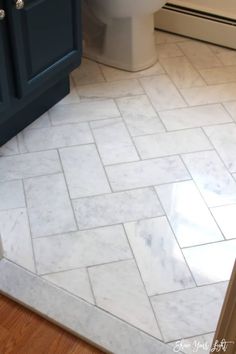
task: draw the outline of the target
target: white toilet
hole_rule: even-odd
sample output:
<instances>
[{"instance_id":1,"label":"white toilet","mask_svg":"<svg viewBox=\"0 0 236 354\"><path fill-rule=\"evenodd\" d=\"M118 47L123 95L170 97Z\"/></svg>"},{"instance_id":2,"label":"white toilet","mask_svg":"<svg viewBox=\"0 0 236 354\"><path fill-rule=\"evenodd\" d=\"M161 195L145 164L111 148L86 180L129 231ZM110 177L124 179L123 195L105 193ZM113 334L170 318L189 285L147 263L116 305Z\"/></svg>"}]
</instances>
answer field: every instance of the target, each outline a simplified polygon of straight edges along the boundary
<instances>
[{"instance_id":1,"label":"white toilet","mask_svg":"<svg viewBox=\"0 0 236 354\"><path fill-rule=\"evenodd\" d=\"M104 64L129 71L137 71L142 70L154 64L157 60L157 54L154 36L154 13L162 7L168 1L162 0L84 0L83 4L84 42L84 55L88 58L92 59Z\"/></svg>"}]
</instances>

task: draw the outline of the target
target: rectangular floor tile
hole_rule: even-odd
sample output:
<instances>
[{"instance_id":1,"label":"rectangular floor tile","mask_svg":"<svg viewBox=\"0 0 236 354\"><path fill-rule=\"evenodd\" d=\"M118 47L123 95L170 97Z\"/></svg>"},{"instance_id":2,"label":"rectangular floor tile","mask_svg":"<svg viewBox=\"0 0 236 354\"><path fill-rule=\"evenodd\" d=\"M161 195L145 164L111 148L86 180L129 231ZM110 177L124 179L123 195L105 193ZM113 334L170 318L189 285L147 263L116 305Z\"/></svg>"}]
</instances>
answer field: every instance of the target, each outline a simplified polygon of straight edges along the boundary
<instances>
[{"instance_id":1,"label":"rectangular floor tile","mask_svg":"<svg viewBox=\"0 0 236 354\"><path fill-rule=\"evenodd\" d=\"M210 207L223 205L234 203L236 202L236 182L229 173L220 159L214 151L205 151L207 152L202 152L183 155L183 159L189 170L199 189L205 200Z\"/></svg>"},{"instance_id":2,"label":"rectangular floor tile","mask_svg":"<svg viewBox=\"0 0 236 354\"><path fill-rule=\"evenodd\" d=\"M140 271L149 296L178 290L195 286L195 284L173 233L165 217L157 218L139 221L125 224L125 228Z\"/></svg>"},{"instance_id":3,"label":"rectangular floor tile","mask_svg":"<svg viewBox=\"0 0 236 354\"><path fill-rule=\"evenodd\" d=\"M215 331L218 319L225 295L227 283L219 283L210 285L171 293L152 297L152 302L161 330L166 341L172 341L187 337L199 335Z\"/></svg>"},{"instance_id":4,"label":"rectangular floor tile","mask_svg":"<svg viewBox=\"0 0 236 354\"><path fill-rule=\"evenodd\" d=\"M125 190L155 185L165 183L176 182L178 181L190 179L190 176L182 162L178 156L174 156L172 157L168 157L151 160L129 163L113 166L108 166L106 169L109 180L114 191Z\"/></svg>"},{"instance_id":5,"label":"rectangular floor tile","mask_svg":"<svg viewBox=\"0 0 236 354\"><path fill-rule=\"evenodd\" d=\"M57 151L47 151L43 152L38 152L6 157L2 157L0 160L0 181L14 180L19 179L57 173L61 171L61 168Z\"/></svg>"},{"instance_id":6,"label":"rectangular floor tile","mask_svg":"<svg viewBox=\"0 0 236 354\"><path fill-rule=\"evenodd\" d=\"M102 196L78 199L73 202L78 223L80 229L90 228L121 223L131 221L163 215L163 211L158 200L154 190L150 188L142 189L124 192L109 194Z\"/></svg>"},{"instance_id":7,"label":"rectangular floor tile","mask_svg":"<svg viewBox=\"0 0 236 354\"><path fill-rule=\"evenodd\" d=\"M186 57L178 57L174 58L165 58L161 60L161 63L164 68L170 77L179 89L180 88L187 88L191 87L204 86L206 85L200 75L196 70L191 64Z\"/></svg>"},{"instance_id":8,"label":"rectangular floor tile","mask_svg":"<svg viewBox=\"0 0 236 354\"><path fill-rule=\"evenodd\" d=\"M190 41L190 40L183 43L179 43L178 45L184 53L190 60L197 69L202 69L222 66L222 64L215 54L208 48L207 44L203 43L199 41Z\"/></svg>"},{"instance_id":9,"label":"rectangular floor tile","mask_svg":"<svg viewBox=\"0 0 236 354\"><path fill-rule=\"evenodd\" d=\"M110 192L110 188L103 168L96 149L94 145L84 145L84 146L60 149L60 154L62 162L63 167L65 174L71 198L77 198L86 196L106 193Z\"/></svg>"},{"instance_id":10,"label":"rectangular floor tile","mask_svg":"<svg viewBox=\"0 0 236 354\"><path fill-rule=\"evenodd\" d=\"M0 183L0 210L5 210L14 208L18 208L25 207L25 200L22 182L20 181L8 181L10 182L6 182Z\"/></svg>"},{"instance_id":11,"label":"rectangular floor tile","mask_svg":"<svg viewBox=\"0 0 236 354\"><path fill-rule=\"evenodd\" d=\"M28 179L24 182L29 215L31 228L33 237L38 237L56 234L76 230L76 225L64 178L63 174L58 174L56 175L46 176Z\"/></svg>"},{"instance_id":12,"label":"rectangular floor tile","mask_svg":"<svg viewBox=\"0 0 236 354\"><path fill-rule=\"evenodd\" d=\"M97 101L86 103L85 102L77 104L63 105L57 105L52 108L49 112L53 125L67 124L74 123L86 122L95 120L111 118L121 116L113 100L103 100L101 101Z\"/></svg>"},{"instance_id":13,"label":"rectangular floor tile","mask_svg":"<svg viewBox=\"0 0 236 354\"><path fill-rule=\"evenodd\" d=\"M148 159L152 158L165 156L191 152L207 150L212 148L211 144L201 129L197 128L195 129L176 132L161 133L153 135L149 135L138 137L134 139L135 144L142 159Z\"/></svg>"},{"instance_id":14,"label":"rectangular floor tile","mask_svg":"<svg viewBox=\"0 0 236 354\"><path fill-rule=\"evenodd\" d=\"M152 309L148 297L146 293L138 270L134 260L128 260L89 268L89 273L93 290L97 305L101 308L133 325L138 328L157 338L162 338Z\"/></svg>"},{"instance_id":15,"label":"rectangular floor tile","mask_svg":"<svg viewBox=\"0 0 236 354\"><path fill-rule=\"evenodd\" d=\"M165 131L165 130L157 114L151 104L146 95L140 95L142 96L128 97L117 99L117 103L123 117L130 132L132 136L136 136L161 132Z\"/></svg>"},{"instance_id":16,"label":"rectangular floor tile","mask_svg":"<svg viewBox=\"0 0 236 354\"><path fill-rule=\"evenodd\" d=\"M184 249L183 252L186 260L189 266L194 278L198 285L202 285L212 283L229 280L231 275L236 257L236 240L229 240L231 241L226 241Z\"/></svg>"},{"instance_id":17,"label":"rectangular floor tile","mask_svg":"<svg viewBox=\"0 0 236 354\"><path fill-rule=\"evenodd\" d=\"M236 99L236 83L228 83L226 84L222 84L203 87L190 88L186 89L182 89L180 90L185 99L189 105L198 105L216 103L229 101L234 100Z\"/></svg>"},{"instance_id":18,"label":"rectangular floor tile","mask_svg":"<svg viewBox=\"0 0 236 354\"><path fill-rule=\"evenodd\" d=\"M155 36L156 42L157 44L168 43L176 43L184 41L189 40L188 38L178 35L158 30L155 30Z\"/></svg>"},{"instance_id":19,"label":"rectangular floor tile","mask_svg":"<svg viewBox=\"0 0 236 354\"><path fill-rule=\"evenodd\" d=\"M224 236L227 240L228 239L236 238L236 217L235 219L236 213L236 204L232 204L232 205L223 206L219 207L211 208L211 211Z\"/></svg>"},{"instance_id":20,"label":"rectangular floor tile","mask_svg":"<svg viewBox=\"0 0 236 354\"><path fill-rule=\"evenodd\" d=\"M93 138L87 123L83 123L79 124L75 124L67 125L45 128L40 129L26 130L22 132L22 137L21 144L23 144L26 152L32 152L36 151L52 149L61 147L77 145L84 144L93 142Z\"/></svg>"},{"instance_id":21,"label":"rectangular floor tile","mask_svg":"<svg viewBox=\"0 0 236 354\"><path fill-rule=\"evenodd\" d=\"M6 258L19 265L35 273L35 268L31 238L28 220L27 213L25 209L21 208L22 209L17 209L5 211L0 211L0 233L1 237L0 242L0 249L2 245L3 250L3 254Z\"/></svg>"},{"instance_id":22,"label":"rectangular floor tile","mask_svg":"<svg viewBox=\"0 0 236 354\"><path fill-rule=\"evenodd\" d=\"M200 194L192 181L188 181L186 182L182 182L156 187L156 190L176 236L181 247L185 247L223 240L223 237L212 216L205 204Z\"/></svg>"},{"instance_id":23,"label":"rectangular floor tile","mask_svg":"<svg viewBox=\"0 0 236 354\"><path fill-rule=\"evenodd\" d=\"M132 79L128 80L124 80L105 83L88 85L77 87L77 91L82 101L97 100L108 98L115 98L142 94L144 93L143 89L139 83L137 79Z\"/></svg>"},{"instance_id":24,"label":"rectangular floor tile","mask_svg":"<svg viewBox=\"0 0 236 354\"><path fill-rule=\"evenodd\" d=\"M195 107L183 108L161 112L160 113L160 117L165 126L169 131L173 130L193 128L198 127L216 124L225 123L232 121L230 116L220 104L214 104L212 105L199 106Z\"/></svg>"},{"instance_id":25,"label":"rectangular floor tile","mask_svg":"<svg viewBox=\"0 0 236 354\"><path fill-rule=\"evenodd\" d=\"M146 93L149 97L153 105L157 111L174 108L185 107L186 103L176 88L167 75L161 75L157 76L154 76L140 79Z\"/></svg>"},{"instance_id":26,"label":"rectangular floor tile","mask_svg":"<svg viewBox=\"0 0 236 354\"><path fill-rule=\"evenodd\" d=\"M100 65L100 67L104 75L104 76L108 82L121 80L126 79L131 79L160 74L164 73L164 70L158 61L157 63L152 66L151 67L144 70L139 71L135 72L132 72L121 70L111 67L103 65Z\"/></svg>"},{"instance_id":27,"label":"rectangular floor tile","mask_svg":"<svg viewBox=\"0 0 236 354\"><path fill-rule=\"evenodd\" d=\"M37 268L39 273L42 274L57 272L77 268L84 267L126 259L133 258L123 229L120 225L115 226L93 230L77 232L50 237L39 238L33 240Z\"/></svg>"},{"instance_id":28,"label":"rectangular floor tile","mask_svg":"<svg viewBox=\"0 0 236 354\"><path fill-rule=\"evenodd\" d=\"M210 85L224 83L231 82L235 82L236 80L236 66L227 66L229 67L215 68L200 70L200 72L205 81Z\"/></svg>"},{"instance_id":29,"label":"rectangular floor tile","mask_svg":"<svg viewBox=\"0 0 236 354\"><path fill-rule=\"evenodd\" d=\"M221 157L229 171L232 172L236 172L236 124L232 123L233 124L228 124L208 127L204 128L205 132Z\"/></svg>"},{"instance_id":30,"label":"rectangular floor tile","mask_svg":"<svg viewBox=\"0 0 236 354\"><path fill-rule=\"evenodd\" d=\"M125 125L122 119L119 118L115 119L110 119L91 123L91 127L94 135L103 164L113 164L117 163L135 161L139 160L135 147L129 135Z\"/></svg>"},{"instance_id":31,"label":"rectangular floor tile","mask_svg":"<svg viewBox=\"0 0 236 354\"><path fill-rule=\"evenodd\" d=\"M235 121L236 119L236 101L232 101L234 102L228 102L224 103L224 106L226 109L230 114Z\"/></svg>"}]
</instances>

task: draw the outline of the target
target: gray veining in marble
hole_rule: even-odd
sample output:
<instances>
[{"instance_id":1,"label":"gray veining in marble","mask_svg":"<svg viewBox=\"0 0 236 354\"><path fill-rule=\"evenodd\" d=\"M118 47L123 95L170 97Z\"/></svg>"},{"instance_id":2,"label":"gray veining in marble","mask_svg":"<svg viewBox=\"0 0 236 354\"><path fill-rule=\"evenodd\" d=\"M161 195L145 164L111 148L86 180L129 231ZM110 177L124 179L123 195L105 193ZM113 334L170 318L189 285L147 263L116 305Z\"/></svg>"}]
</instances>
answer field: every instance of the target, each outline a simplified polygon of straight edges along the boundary
<instances>
[{"instance_id":1,"label":"gray veining in marble","mask_svg":"<svg viewBox=\"0 0 236 354\"><path fill-rule=\"evenodd\" d=\"M74 200L73 203L78 224L80 229L84 229L115 224L163 215L163 211L155 192L152 188L144 188L146 189L141 189L110 194Z\"/></svg>"},{"instance_id":2,"label":"gray veining in marble","mask_svg":"<svg viewBox=\"0 0 236 354\"><path fill-rule=\"evenodd\" d=\"M63 167L71 198L77 198L92 195L100 194L105 193L109 193L110 189L104 170L97 151L95 145L82 145L84 146L65 148L59 150Z\"/></svg>"},{"instance_id":3,"label":"gray veining in marble","mask_svg":"<svg viewBox=\"0 0 236 354\"><path fill-rule=\"evenodd\" d=\"M152 303L162 331L165 341L172 341L187 337L198 335L215 331L219 315L223 302L226 290L227 283L220 283L188 289L167 294L159 295L152 298Z\"/></svg>"},{"instance_id":4,"label":"gray veining in marble","mask_svg":"<svg viewBox=\"0 0 236 354\"><path fill-rule=\"evenodd\" d=\"M167 157L144 161L123 164L111 166L106 167L107 174L112 187L114 191L117 191L130 189L143 187L165 183L173 182L190 179L190 176L182 162L178 156L170 156L172 157Z\"/></svg>"},{"instance_id":5,"label":"gray veining in marble","mask_svg":"<svg viewBox=\"0 0 236 354\"><path fill-rule=\"evenodd\" d=\"M8 182L4 182L0 183L0 210L5 210L9 209L25 207L25 200L22 181L10 181Z\"/></svg>"},{"instance_id":6,"label":"gray veining in marble","mask_svg":"<svg viewBox=\"0 0 236 354\"><path fill-rule=\"evenodd\" d=\"M159 217L125 224L125 228L140 271L149 296L178 290L193 287L195 286L195 284L173 233L167 221L166 217Z\"/></svg>"},{"instance_id":7,"label":"gray veining in marble","mask_svg":"<svg viewBox=\"0 0 236 354\"><path fill-rule=\"evenodd\" d=\"M54 174L56 175L45 176L28 179L24 181L26 197L31 229L33 237L39 237L61 233L76 230L76 225L70 201L63 174Z\"/></svg>"},{"instance_id":8,"label":"gray veining in marble","mask_svg":"<svg viewBox=\"0 0 236 354\"><path fill-rule=\"evenodd\" d=\"M216 221L224 235L226 239L236 238L236 217L235 219L236 213L236 204L231 204L233 205L228 205L219 207L211 208L211 211Z\"/></svg>"},{"instance_id":9,"label":"gray veining in marble","mask_svg":"<svg viewBox=\"0 0 236 354\"><path fill-rule=\"evenodd\" d=\"M120 260L132 258L132 255L122 226L118 225L114 226L85 231L69 233L51 237L47 237L37 238L33 240L36 262L37 267L39 274L45 274L67 270Z\"/></svg>"}]
</instances>

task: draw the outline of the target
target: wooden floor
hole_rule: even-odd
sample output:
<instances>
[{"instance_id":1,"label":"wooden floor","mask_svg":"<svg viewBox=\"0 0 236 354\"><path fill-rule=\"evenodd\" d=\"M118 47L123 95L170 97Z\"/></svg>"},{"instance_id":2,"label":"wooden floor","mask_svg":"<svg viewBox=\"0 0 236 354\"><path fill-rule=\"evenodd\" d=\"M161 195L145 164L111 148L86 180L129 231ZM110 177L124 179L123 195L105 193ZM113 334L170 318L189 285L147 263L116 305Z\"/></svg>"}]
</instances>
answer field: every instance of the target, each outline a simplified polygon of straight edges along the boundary
<instances>
[{"instance_id":1,"label":"wooden floor","mask_svg":"<svg viewBox=\"0 0 236 354\"><path fill-rule=\"evenodd\" d=\"M58 327L54 325L37 315L12 301L1 295L0 296L0 354L103 354L102 352L82 341Z\"/></svg>"}]
</instances>

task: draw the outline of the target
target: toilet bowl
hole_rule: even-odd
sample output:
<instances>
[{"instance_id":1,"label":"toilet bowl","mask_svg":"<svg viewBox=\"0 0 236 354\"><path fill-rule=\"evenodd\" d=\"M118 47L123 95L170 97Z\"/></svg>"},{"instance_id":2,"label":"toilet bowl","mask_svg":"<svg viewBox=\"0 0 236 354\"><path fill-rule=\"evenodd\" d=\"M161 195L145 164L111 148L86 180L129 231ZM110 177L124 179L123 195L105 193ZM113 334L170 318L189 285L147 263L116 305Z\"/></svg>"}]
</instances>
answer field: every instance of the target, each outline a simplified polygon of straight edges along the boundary
<instances>
[{"instance_id":1,"label":"toilet bowl","mask_svg":"<svg viewBox=\"0 0 236 354\"><path fill-rule=\"evenodd\" d=\"M154 64L157 60L157 54L154 35L154 13L162 7L168 1L162 0L84 0L83 5L84 47L84 55L89 58L101 63L125 70L132 71L137 71L142 70Z\"/></svg>"}]
</instances>

